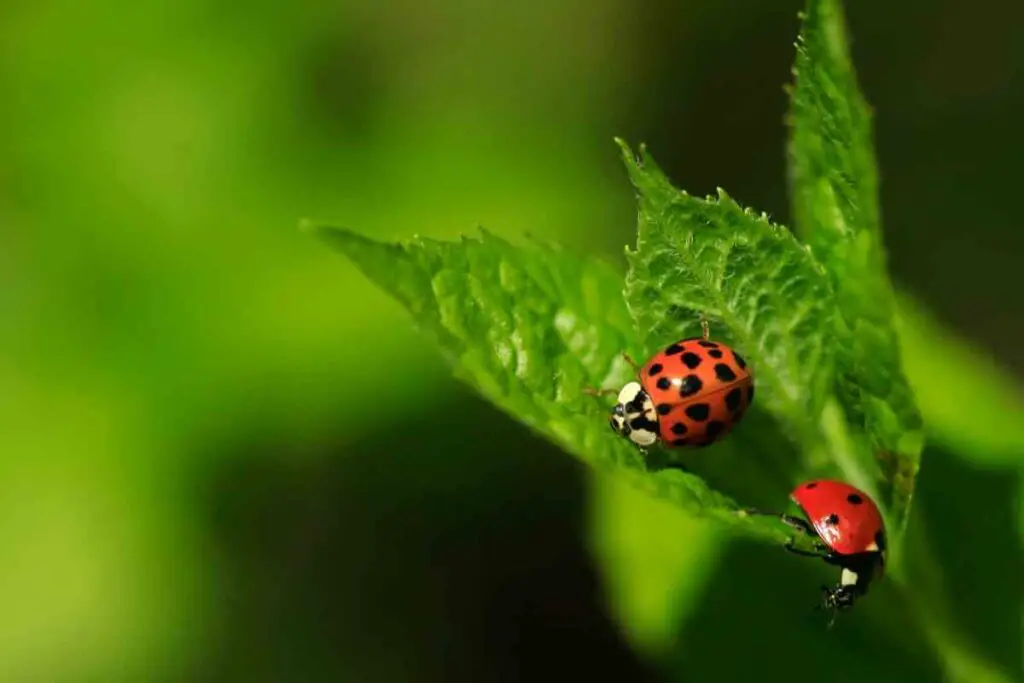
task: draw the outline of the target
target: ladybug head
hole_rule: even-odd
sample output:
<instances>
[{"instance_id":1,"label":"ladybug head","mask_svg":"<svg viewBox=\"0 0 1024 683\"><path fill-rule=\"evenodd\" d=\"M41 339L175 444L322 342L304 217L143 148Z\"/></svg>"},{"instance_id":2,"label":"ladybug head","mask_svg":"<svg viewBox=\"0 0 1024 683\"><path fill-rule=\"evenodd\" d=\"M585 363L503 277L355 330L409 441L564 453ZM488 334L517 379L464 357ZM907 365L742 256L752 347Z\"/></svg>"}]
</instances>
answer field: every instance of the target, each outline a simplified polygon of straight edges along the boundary
<instances>
[{"instance_id":1,"label":"ladybug head","mask_svg":"<svg viewBox=\"0 0 1024 683\"><path fill-rule=\"evenodd\" d=\"M630 382L623 387L618 396L617 403L612 410L610 420L611 428L622 436L642 447L651 446L658 438L658 426L653 404L650 398L638 382Z\"/></svg>"},{"instance_id":2,"label":"ladybug head","mask_svg":"<svg viewBox=\"0 0 1024 683\"><path fill-rule=\"evenodd\" d=\"M842 611L851 607L856 600L867 592L869 583L874 579L873 569L877 563L872 554L855 562L850 562L847 566L843 566L839 584L833 588L822 586L824 608Z\"/></svg>"},{"instance_id":3,"label":"ladybug head","mask_svg":"<svg viewBox=\"0 0 1024 683\"><path fill-rule=\"evenodd\" d=\"M829 609L835 611L843 611L850 608L856 600L857 594L852 586L839 585L833 588L826 586L822 586L822 608Z\"/></svg>"},{"instance_id":4,"label":"ladybug head","mask_svg":"<svg viewBox=\"0 0 1024 683\"><path fill-rule=\"evenodd\" d=\"M822 594L822 601L816 606L815 610L827 610L831 612L831 617L828 623L828 628L832 627L839 612L849 609L855 602L857 595L853 587L841 585L831 588L822 584L821 588Z\"/></svg>"}]
</instances>

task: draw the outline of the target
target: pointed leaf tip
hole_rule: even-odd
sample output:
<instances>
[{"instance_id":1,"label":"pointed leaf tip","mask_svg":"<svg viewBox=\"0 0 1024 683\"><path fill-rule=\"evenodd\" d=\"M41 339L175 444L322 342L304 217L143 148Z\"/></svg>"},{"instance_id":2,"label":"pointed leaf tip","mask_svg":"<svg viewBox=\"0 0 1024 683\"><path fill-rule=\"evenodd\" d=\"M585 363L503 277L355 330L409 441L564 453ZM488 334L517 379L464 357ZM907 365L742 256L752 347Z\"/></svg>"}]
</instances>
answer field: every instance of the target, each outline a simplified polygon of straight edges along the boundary
<instances>
[{"instance_id":1,"label":"pointed leaf tip","mask_svg":"<svg viewBox=\"0 0 1024 683\"><path fill-rule=\"evenodd\" d=\"M622 137L615 137L614 141L619 148L622 155L629 163L634 160L633 154L630 146Z\"/></svg>"},{"instance_id":2,"label":"pointed leaf tip","mask_svg":"<svg viewBox=\"0 0 1024 683\"><path fill-rule=\"evenodd\" d=\"M368 241L367 238L346 228L320 224L310 224L304 229L309 233L326 242L330 245L336 248L340 248L350 241Z\"/></svg>"}]
</instances>

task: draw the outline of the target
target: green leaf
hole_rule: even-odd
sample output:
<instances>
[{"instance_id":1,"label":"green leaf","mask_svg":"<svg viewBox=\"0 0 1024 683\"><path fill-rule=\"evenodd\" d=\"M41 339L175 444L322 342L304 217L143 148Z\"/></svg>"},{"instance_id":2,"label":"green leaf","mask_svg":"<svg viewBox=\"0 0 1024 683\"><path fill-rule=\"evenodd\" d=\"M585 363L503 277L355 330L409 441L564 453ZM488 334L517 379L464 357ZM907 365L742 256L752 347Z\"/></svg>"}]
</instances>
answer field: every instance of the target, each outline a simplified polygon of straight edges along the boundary
<instances>
[{"instance_id":1,"label":"green leaf","mask_svg":"<svg viewBox=\"0 0 1024 683\"><path fill-rule=\"evenodd\" d=\"M372 280L407 308L423 333L437 345L460 378L499 408L600 471L608 471L651 494L671 500L690 513L723 521L740 530L777 541L786 538L770 521L737 516L738 504L695 475L677 470L650 472L637 449L608 428L610 401L583 394L586 388L622 386L633 373L621 353L637 354L641 349L622 295L621 276L604 263L577 259L551 245L515 246L485 231L480 238L449 242L416 238L405 244L383 244L342 229L322 227L316 231L350 259ZM410 447L430 447L411 440ZM458 416L452 416L453 429L458 427Z\"/></svg>"},{"instance_id":2,"label":"green leaf","mask_svg":"<svg viewBox=\"0 0 1024 683\"><path fill-rule=\"evenodd\" d=\"M859 90L851 62L839 0L808 0L798 44L794 72L797 81L791 90L790 135L788 150L790 184L796 232L809 244L818 260L827 267L836 295L838 335L850 341L837 349L836 363L839 394L848 417L856 428L854 439L867 439L865 446L879 455L887 478L897 482L897 507L908 508L923 446L922 420L912 391L903 372L895 323L895 300L886 265L878 207L878 185L870 110Z\"/></svg>"},{"instance_id":3,"label":"green leaf","mask_svg":"<svg viewBox=\"0 0 1024 683\"><path fill-rule=\"evenodd\" d=\"M833 379L833 347L825 338L834 324L831 286L825 271L786 229L743 209L720 189L718 200L695 198L673 187L642 145L640 163L620 140L629 174L640 196L637 249L626 254L631 268L626 280L626 298L648 347L659 347L682 336L698 336L701 314L713 322L713 334L756 360L751 371L756 373L759 401L798 435L812 431Z\"/></svg>"},{"instance_id":4,"label":"green leaf","mask_svg":"<svg viewBox=\"0 0 1024 683\"><path fill-rule=\"evenodd\" d=\"M810 253L784 228L741 208L720 189L718 199L698 199L674 188L642 146L639 162L625 144L620 142L630 175L639 195L640 206L637 250L626 254L631 267L625 283L627 300L649 352L676 338L698 335L701 315L711 320L712 336L733 346L748 359L757 387L755 407L762 406L784 425L786 434L805 451L810 471L824 472L835 465L823 424L833 382L835 339L830 336L835 326L832 288L828 276ZM880 481L879 473L870 473L874 461L868 456L849 468L848 474L872 491Z\"/></svg>"},{"instance_id":5,"label":"green leaf","mask_svg":"<svg viewBox=\"0 0 1024 683\"><path fill-rule=\"evenodd\" d=\"M1018 465L1024 450L1024 390L1007 370L999 367L991 357L939 323L921 304L905 294L899 296L899 334L906 371L925 416L929 437L945 444L962 457L977 463L994 466Z\"/></svg>"}]
</instances>

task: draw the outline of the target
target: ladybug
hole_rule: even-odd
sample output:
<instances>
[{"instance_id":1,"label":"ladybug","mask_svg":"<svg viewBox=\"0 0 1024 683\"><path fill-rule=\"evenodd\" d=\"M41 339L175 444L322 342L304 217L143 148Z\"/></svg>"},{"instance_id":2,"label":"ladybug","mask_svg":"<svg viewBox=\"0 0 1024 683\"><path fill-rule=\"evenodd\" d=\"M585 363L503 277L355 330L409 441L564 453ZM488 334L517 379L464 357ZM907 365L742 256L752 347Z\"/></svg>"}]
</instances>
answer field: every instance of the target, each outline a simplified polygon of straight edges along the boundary
<instances>
[{"instance_id":1,"label":"ladybug","mask_svg":"<svg viewBox=\"0 0 1024 683\"><path fill-rule=\"evenodd\" d=\"M827 563L841 568L840 583L834 588L822 586L823 599L822 606L835 612L847 609L867 593L869 585L883 576L885 567L886 535L883 518L875 502L864 492L842 481L818 479L799 484L790 494L790 499L800 507L807 519L786 515L778 515L783 522L803 533L816 539L816 553L793 548L791 538L784 548L795 554L821 558Z\"/></svg>"},{"instance_id":2,"label":"ladybug","mask_svg":"<svg viewBox=\"0 0 1024 683\"><path fill-rule=\"evenodd\" d=\"M641 367L626 355L627 360L638 372L637 380L627 383L618 394L617 402L611 412L610 425L615 432L628 439L643 450L659 441L672 447L693 446L708 446L724 436L738 423L751 403L754 395L753 377L743 357L723 343L710 341L706 322L702 322L703 336L676 341L656 354Z\"/></svg>"}]
</instances>

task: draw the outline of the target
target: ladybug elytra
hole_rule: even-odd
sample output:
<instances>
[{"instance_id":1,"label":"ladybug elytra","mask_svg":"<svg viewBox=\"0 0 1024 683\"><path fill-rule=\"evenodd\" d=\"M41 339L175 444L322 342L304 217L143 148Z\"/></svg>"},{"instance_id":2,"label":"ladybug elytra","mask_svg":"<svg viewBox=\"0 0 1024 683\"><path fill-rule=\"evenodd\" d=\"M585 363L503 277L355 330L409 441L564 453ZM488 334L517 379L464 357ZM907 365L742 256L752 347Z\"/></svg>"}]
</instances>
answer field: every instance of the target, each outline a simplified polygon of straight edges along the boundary
<instances>
[{"instance_id":1,"label":"ladybug elytra","mask_svg":"<svg viewBox=\"0 0 1024 683\"><path fill-rule=\"evenodd\" d=\"M656 354L638 370L637 380L627 383L620 391L610 419L611 428L643 449L659 441L673 447L710 445L728 433L740 420L752 401L754 393L753 377L743 358L726 344L709 340L705 322L703 336L677 341ZM626 356L635 369L639 366Z\"/></svg>"},{"instance_id":2,"label":"ladybug elytra","mask_svg":"<svg viewBox=\"0 0 1024 683\"><path fill-rule=\"evenodd\" d=\"M784 523L815 539L817 552L804 551L793 547L791 541L784 547L794 554L820 558L830 565L841 567L840 583L832 588L822 586L823 606L836 611L847 609L867 593L870 583L884 575L886 544L886 536L883 518L875 502L864 492L844 482L832 480L814 480L800 484L790 493L790 499L800 507L807 519L786 515L778 515ZM755 514L767 514L751 510Z\"/></svg>"}]
</instances>

